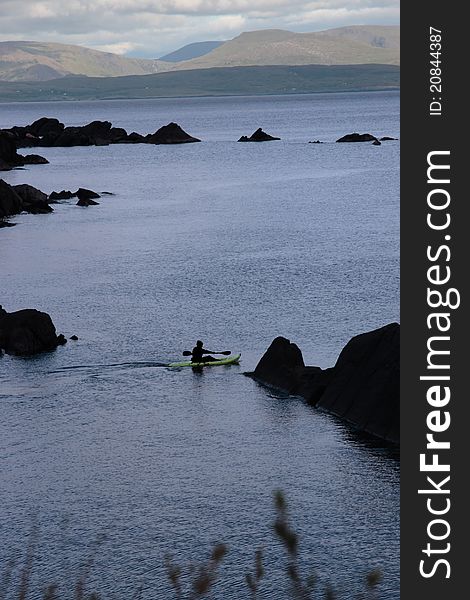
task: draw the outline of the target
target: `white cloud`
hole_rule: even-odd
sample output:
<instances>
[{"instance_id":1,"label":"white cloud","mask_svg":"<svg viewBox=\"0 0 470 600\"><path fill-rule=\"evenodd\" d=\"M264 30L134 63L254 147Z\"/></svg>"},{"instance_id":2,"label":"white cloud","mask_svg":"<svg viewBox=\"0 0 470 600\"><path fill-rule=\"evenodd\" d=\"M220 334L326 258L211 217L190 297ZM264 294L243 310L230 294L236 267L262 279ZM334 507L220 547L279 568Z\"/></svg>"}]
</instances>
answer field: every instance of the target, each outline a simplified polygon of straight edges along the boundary
<instances>
[{"instance_id":1,"label":"white cloud","mask_svg":"<svg viewBox=\"0 0 470 600\"><path fill-rule=\"evenodd\" d=\"M78 44L121 53L156 57L187 43L209 39L229 39L245 30L252 30L264 28L281 28L302 31L312 31L339 25L377 23L399 23L399 0L154 0L0 0L0 33L0 41L21 39Z\"/></svg>"}]
</instances>

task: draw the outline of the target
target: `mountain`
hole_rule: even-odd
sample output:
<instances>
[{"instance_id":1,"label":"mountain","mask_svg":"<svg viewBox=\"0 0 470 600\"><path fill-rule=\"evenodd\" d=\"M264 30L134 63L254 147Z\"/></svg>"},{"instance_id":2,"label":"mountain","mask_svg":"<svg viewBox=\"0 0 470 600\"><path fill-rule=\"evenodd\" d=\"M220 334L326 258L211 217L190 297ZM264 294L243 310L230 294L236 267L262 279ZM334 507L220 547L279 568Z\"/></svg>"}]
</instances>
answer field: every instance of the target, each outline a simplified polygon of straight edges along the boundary
<instances>
[{"instance_id":1,"label":"mountain","mask_svg":"<svg viewBox=\"0 0 470 600\"><path fill-rule=\"evenodd\" d=\"M275 66L371 64L399 65L399 26L352 26L311 33L296 33L280 30L263 30L244 33L227 42L202 42L183 47L159 60L131 58L81 47L61 44L33 42L0 42L0 81L46 81L72 75L84 75L90 77L112 77L132 75L144 75L172 71L252 66ZM217 46L208 51L211 44Z\"/></svg>"},{"instance_id":2,"label":"mountain","mask_svg":"<svg viewBox=\"0 0 470 600\"><path fill-rule=\"evenodd\" d=\"M203 56L225 43L222 41L207 41L203 42L198 42L186 45L181 48L162 57L158 60L169 62L179 62L189 60Z\"/></svg>"},{"instance_id":3,"label":"mountain","mask_svg":"<svg viewBox=\"0 0 470 600\"><path fill-rule=\"evenodd\" d=\"M86 100L202 96L278 94L326 92L361 91L392 89L399 89L400 68L395 65L368 64L370 65L335 65L265 66L200 69L181 71L174 71L150 75L102 78L95 78L75 76L62 78L47 82L0 82L0 102L21 101Z\"/></svg>"},{"instance_id":4,"label":"mountain","mask_svg":"<svg viewBox=\"0 0 470 600\"><path fill-rule=\"evenodd\" d=\"M148 74L158 72L161 68L160 62L156 60L128 58L114 54L93 50L79 46L50 43L20 41L18 42L0 42L0 80L9 81L45 81L68 75L83 75L101 77Z\"/></svg>"},{"instance_id":5,"label":"mountain","mask_svg":"<svg viewBox=\"0 0 470 600\"><path fill-rule=\"evenodd\" d=\"M399 40L400 30L399 26L371 26L351 26L310 33L296 33L280 30L263 30L244 33L213 50L204 56L176 64L175 68L180 69L206 68L236 66L321 64L325 65L342 64L391 64L398 65L400 60L399 49Z\"/></svg>"}]
</instances>

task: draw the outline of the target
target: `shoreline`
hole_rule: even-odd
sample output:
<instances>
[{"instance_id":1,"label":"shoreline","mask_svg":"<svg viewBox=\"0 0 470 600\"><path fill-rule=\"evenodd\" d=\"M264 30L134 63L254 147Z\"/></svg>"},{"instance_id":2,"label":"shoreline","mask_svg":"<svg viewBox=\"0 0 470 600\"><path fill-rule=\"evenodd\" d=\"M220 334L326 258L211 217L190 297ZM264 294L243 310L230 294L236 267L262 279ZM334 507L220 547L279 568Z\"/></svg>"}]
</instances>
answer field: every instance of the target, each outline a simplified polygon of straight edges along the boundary
<instances>
[{"instance_id":1,"label":"shoreline","mask_svg":"<svg viewBox=\"0 0 470 600\"><path fill-rule=\"evenodd\" d=\"M82 99L72 98L68 99L63 97L38 100L7 100L0 98L0 105L48 104L52 103L57 104L62 103L66 104L75 103L84 103L121 102L139 100L139 101L146 100L150 101L157 100L173 100L221 98L233 98L237 99L244 98L265 98L301 96L303 97L311 95L316 96L324 94L357 94L362 93L366 94L390 92L400 93L401 86L391 87L364 89L330 90L299 92L272 93L234 94L222 94L176 95L117 97L110 97ZM2 83L11 83L0 81L0 88Z\"/></svg>"}]
</instances>

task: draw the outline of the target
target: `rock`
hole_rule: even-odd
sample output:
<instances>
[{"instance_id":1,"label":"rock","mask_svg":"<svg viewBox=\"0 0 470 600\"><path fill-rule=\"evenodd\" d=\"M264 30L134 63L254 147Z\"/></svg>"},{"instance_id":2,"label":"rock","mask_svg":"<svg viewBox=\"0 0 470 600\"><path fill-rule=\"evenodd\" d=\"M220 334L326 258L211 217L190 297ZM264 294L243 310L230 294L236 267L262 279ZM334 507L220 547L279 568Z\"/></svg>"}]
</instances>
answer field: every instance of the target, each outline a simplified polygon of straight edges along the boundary
<instances>
[{"instance_id":1,"label":"rock","mask_svg":"<svg viewBox=\"0 0 470 600\"><path fill-rule=\"evenodd\" d=\"M30 154L23 156L19 155L24 165L41 164L49 164L49 161L45 158L39 155L35 154Z\"/></svg>"},{"instance_id":2,"label":"rock","mask_svg":"<svg viewBox=\"0 0 470 600\"><path fill-rule=\"evenodd\" d=\"M65 127L63 123L59 122L59 120L55 118L50 118L44 117L39 119L30 125L28 129L29 129L30 133L37 137L48 136L54 137L58 137L63 131Z\"/></svg>"},{"instance_id":3,"label":"rock","mask_svg":"<svg viewBox=\"0 0 470 600\"><path fill-rule=\"evenodd\" d=\"M88 135L84 134L81 127L66 127L62 133L58 137L54 139L52 145L56 147L63 147L86 146L93 145L93 142Z\"/></svg>"},{"instance_id":4,"label":"rock","mask_svg":"<svg viewBox=\"0 0 470 600\"><path fill-rule=\"evenodd\" d=\"M0 228L5 228L12 227L16 225L16 223L11 223L7 221L0 217Z\"/></svg>"},{"instance_id":5,"label":"rock","mask_svg":"<svg viewBox=\"0 0 470 600\"><path fill-rule=\"evenodd\" d=\"M13 188L8 184L4 180L0 179L0 218L6 217L12 215L19 214L23 209L23 200Z\"/></svg>"},{"instance_id":6,"label":"rock","mask_svg":"<svg viewBox=\"0 0 470 600\"><path fill-rule=\"evenodd\" d=\"M251 376L260 382L290 394L304 397L310 404L316 404L323 392L329 380L331 369L323 370L318 367L305 366L301 351L296 344L283 337L278 337L272 343L261 359Z\"/></svg>"},{"instance_id":7,"label":"rock","mask_svg":"<svg viewBox=\"0 0 470 600\"><path fill-rule=\"evenodd\" d=\"M47 194L32 186L27 184L13 185L12 187L16 192L22 199L24 204L47 203L48 198Z\"/></svg>"},{"instance_id":8,"label":"rock","mask_svg":"<svg viewBox=\"0 0 470 600\"><path fill-rule=\"evenodd\" d=\"M379 329L354 337L345 347L338 358L331 381L320 400L319 405L336 415L341 417L365 431L394 442L399 442L399 430L400 336L400 326L395 322Z\"/></svg>"},{"instance_id":9,"label":"rock","mask_svg":"<svg viewBox=\"0 0 470 600\"><path fill-rule=\"evenodd\" d=\"M18 155L14 136L6 131L0 131L0 152L1 170L9 170L17 166L22 166L24 163L21 156Z\"/></svg>"},{"instance_id":10,"label":"rock","mask_svg":"<svg viewBox=\"0 0 470 600\"><path fill-rule=\"evenodd\" d=\"M122 128L118 128L112 127L109 132L109 138L111 143L117 143L124 142L128 140L128 136L126 130Z\"/></svg>"},{"instance_id":11,"label":"rock","mask_svg":"<svg viewBox=\"0 0 470 600\"><path fill-rule=\"evenodd\" d=\"M6 353L14 355L31 355L55 349L62 341L62 337L57 336L55 327L50 316L46 313L31 309L27 309L8 313L0 306L0 349L3 349Z\"/></svg>"},{"instance_id":12,"label":"rock","mask_svg":"<svg viewBox=\"0 0 470 600\"><path fill-rule=\"evenodd\" d=\"M104 139L109 139L109 133L112 127L112 123L108 121L94 121L90 123L81 127L81 133L93 138Z\"/></svg>"},{"instance_id":13,"label":"rock","mask_svg":"<svg viewBox=\"0 0 470 600\"><path fill-rule=\"evenodd\" d=\"M22 210L23 210L32 214L44 214L53 212L53 210L48 203L48 196L38 189L27 184L17 185L11 187L21 198L23 203Z\"/></svg>"},{"instance_id":14,"label":"rock","mask_svg":"<svg viewBox=\"0 0 470 600\"><path fill-rule=\"evenodd\" d=\"M46 214L51 213L53 212L53 208L47 204L43 205L37 204L38 205L33 205L25 206L24 209L27 212L31 214Z\"/></svg>"},{"instance_id":15,"label":"rock","mask_svg":"<svg viewBox=\"0 0 470 600\"><path fill-rule=\"evenodd\" d=\"M243 136L237 141L242 142L260 142L269 141L280 140L280 138L271 136L263 131L262 128L258 128L250 137Z\"/></svg>"},{"instance_id":16,"label":"rock","mask_svg":"<svg viewBox=\"0 0 470 600\"><path fill-rule=\"evenodd\" d=\"M379 146L381 145L381 142L379 140L375 140L372 144L372 145Z\"/></svg>"},{"instance_id":17,"label":"rock","mask_svg":"<svg viewBox=\"0 0 470 600\"><path fill-rule=\"evenodd\" d=\"M76 341L79 339L77 335L72 335L70 338L71 340Z\"/></svg>"},{"instance_id":18,"label":"rock","mask_svg":"<svg viewBox=\"0 0 470 600\"><path fill-rule=\"evenodd\" d=\"M100 193L102 197L104 195L109 196L115 196L115 194L111 192L105 191L103 191Z\"/></svg>"},{"instance_id":19,"label":"rock","mask_svg":"<svg viewBox=\"0 0 470 600\"><path fill-rule=\"evenodd\" d=\"M297 381L297 376L298 370L304 367L304 362L302 353L296 344L289 342L291 341L281 336L275 338L257 365L253 375L258 380L271 386L290 392L294 389Z\"/></svg>"},{"instance_id":20,"label":"rock","mask_svg":"<svg viewBox=\"0 0 470 600\"><path fill-rule=\"evenodd\" d=\"M344 142L371 142L378 141L376 137L368 133L363 134L353 133L344 136L336 141L337 143Z\"/></svg>"},{"instance_id":21,"label":"rock","mask_svg":"<svg viewBox=\"0 0 470 600\"><path fill-rule=\"evenodd\" d=\"M397 138L386 136L380 138L380 141L396 141L399 139Z\"/></svg>"},{"instance_id":22,"label":"rock","mask_svg":"<svg viewBox=\"0 0 470 600\"><path fill-rule=\"evenodd\" d=\"M317 367L306 367L303 363L302 353L296 345L283 338L276 338L258 364L252 376L263 383L276 387L290 394L297 395L352 424L356 428L394 443L399 443L400 405L399 397L400 385L400 364L399 360L400 332L399 324L393 323L379 329L356 336L345 346L333 368L323 370Z\"/></svg>"},{"instance_id":23,"label":"rock","mask_svg":"<svg viewBox=\"0 0 470 600\"><path fill-rule=\"evenodd\" d=\"M80 198L76 204L77 206L86 207L94 205L99 205L99 203L89 198Z\"/></svg>"},{"instance_id":24,"label":"rock","mask_svg":"<svg viewBox=\"0 0 470 600\"><path fill-rule=\"evenodd\" d=\"M0 171L9 171L13 169L12 165L6 162L1 158L0 159Z\"/></svg>"},{"instance_id":25,"label":"rock","mask_svg":"<svg viewBox=\"0 0 470 600\"><path fill-rule=\"evenodd\" d=\"M75 194L68 190L63 190L59 192L57 192L53 191L49 196L49 203L54 202L56 202L60 200L66 200L75 197Z\"/></svg>"},{"instance_id":26,"label":"rock","mask_svg":"<svg viewBox=\"0 0 470 600\"><path fill-rule=\"evenodd\" d=\"M153 134L146 138L148 143L155 144L176 144L200 142L200 140L191 136L186 132L177 124L173 122L160 128Z\"/></svg>"},{"instance_id":27,"label":"rock","mask_svg":"<svg viewBox=\"0 0 470 600\"><path fill-rule=\"evenodd\" d=\"M99 194L91 190L84 188L80 188L75 192L74 196L78 196L79 200L86 199L95 199L100 198Z\"/></svg>"},{"instance_id":28,"label":"rock","mask_svg":"<svg viewBox=\"0 0 470 600\"><path fill-rule=\"evenodd\" d=\"M316 141L310 141L307 143L312 144L322 144L323 142L319 140L314 140Z\"/></svg>"},{"instance_id":29,"label":"rock","mask_svg":"<svg viewBox=\"0 0 470 600\"><path fill-rule=\"evenodd\" d=\"M128 135L125 141L129 143L145 143L145 141L146 141L144 136L138 133L134 132L132 132L132 133Z\"/></svg>"}]
</instances>

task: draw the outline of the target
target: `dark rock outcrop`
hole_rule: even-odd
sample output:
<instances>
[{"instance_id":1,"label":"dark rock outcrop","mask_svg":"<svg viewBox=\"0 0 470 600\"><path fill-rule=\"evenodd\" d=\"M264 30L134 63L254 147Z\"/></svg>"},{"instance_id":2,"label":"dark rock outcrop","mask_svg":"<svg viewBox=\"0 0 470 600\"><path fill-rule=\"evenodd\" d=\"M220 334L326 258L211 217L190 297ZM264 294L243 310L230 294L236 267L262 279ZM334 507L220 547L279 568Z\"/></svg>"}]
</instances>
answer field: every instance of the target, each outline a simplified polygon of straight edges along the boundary
<instances>
[{"instance_id":1,"label":"dark rock outcrop","mask_svg":"<svg viewBox=\"0 0 470 600\"><path fill-rule=\"evenodd\" d=\"M0 129L0 170L10 170L16 167L23 166L26 164L44 164L48 163L47 159L38 155L31 155L23 156L17 153L17 137L11 132L6 130L2 131Z\"/></svg>"},{"instance_id":2,"label":"dark rock outcrop","mask_svg":"<svg viewBox=\"0 0 470 600\"><path fill-rule=\"evenodd\" d=\"M55 118L42 117L30 125L28 129L29 133L36 137L51 136L59 136L65 128L64 124L59 122L59 120Z\"/></svg>"},{"instance_id":3,"label":"dark rock outcrop","mask_svg":"<svg viewBox=\"0 0 470 600\"><path fill-rule=\"evenodd\" d=\"M268 349L259 362L254 372L254 377L275 387L280 388L290 393L296 388L299 371L305 367L301 351L296 344L292 343L287 339L283 337L277 337L273 341Z\"/></svg>"},{"instance_id":4,"label":"dark rock outcrop","mask_svg":"<svg viewBox=\"0 0 470 600\"><path fill-rule=\"evenodd\" d=\"M380 141L397 141L398 138L396 138L388 136L385 136L380 138Z\"/></svg>"},{"instance_id":5,"label":"dark rock outcrop","mask_svg":"<svg viewBox=\"0 0 470 600\"><path fill-rule=\"evenodd\" d=\"M381 145L381 142L379 140L375 140L373 143L372 141L372 145L379 146Z\"/></svg>"},{"instance_id":6,"label":"dark rock outcrop","mask_svg":"<svg viewBox=\"0 0 470 600\"><path fill-rule=\"evenodd\" d=\"M379 329L356 336L343 349L334 368L333 376L318 404L330 412L345 419L364 431L395 442L399 442L400 346L400 326L395 322Z\"/></svg>"},{"instance_id":7,"label":"dark rock outcrop","mask_svg":"<svg viewBox=\"0 0 470 600\"><path fill-rule=\"evenodd\" d=\"M274 141L279 140L282 138L272 136L264 132L262 128L258 128L250 137L246 136L243 136L237 141L242 142L257 142Z\"/></svg>"},{"instance_id":8,"label":"dark rock outcrop","mask_svg":"<svg viewBox=\"0 0 470 600\"><path fill-rule=\"evenodd\" d=\"M33 214L44 214L54 212L48 203L48 196L36 188L27 184L11 186L4 181L0 179L0 218L18 214L24 211Z\"/></svg>"},{"instance_id":9,"label":"dark rock outcrop","mask_svg":"<svg viewBox=\"0 0 470 600\"><path fill-rule=\"evenodd\" d=\"M378 141L376 137L368 133L361 134L357 133L350 133L335 141L339 143L342 142L373 142Z\"/></svg>"},{"instance_id":10,"label":"dark rock outcrop","mask_svg":"<svg viewBox=\"0 0 470 600\"><path fill-rule=\"evenodd\" d=\"M186 132L177 124L173 122L160 128L153 134L146 138L148 143L155 144L177 144L198 142L202 141L191 136Z\"/></svg>"},{"instance_id":11,"label":"dark rock outcrop","mask_svg":"<svg viewBox=\"0 0 470 600\"><path fill-rule=\"evenodd\" d=\"M86 207L95 205L99 205L99 203L92 199L91 198L83 197L84 198L80 198L76 204L77 206Z\"/></svg>"},{"instance_id":12,"label":"dark rock outcrop","mask_svg":"<svg viewBox=\"0 0 470 600\"><path fill-rule=\"evenodd\" d=\"M171 123L161 128L154 133L144 136L135 132L128 134L125 129L118 127L113 127L110 121L94 121L83 126L71 126L67 127L56 119L44 117L29 125L2 130L2 134L9 137L15 148L30 147L62 147L85 146L101 146L110 144L127 143L176 144L199 142L200 140L191 136L175 123ZM0 143L0 159L9 164L9 160L4 159ZM26 164L39 164L39 158L34 159L38 162L33 163L33 158Z\"/></svg>"},{"instance_id":13,"label":"dark rock outcrop","mask_svg":"<svg viewBox=\"0 0 470 600\"><path fill-rule=\"evenodd\" d=\"M76 195L74 193L68 190L63 190L59 192L57 192L53 191L49 196L49 202L52 203L56 202L60 200L67 200L72 198Z\"/></svg>"},{"instance_id":14,"label":"dark rock outcrop","mask_svg":"<svg viewBox=\"0 0 470 600\"><path fill-rule=\"evenodd\" d=\"M13 169L12 165L8 163L1 158L0 159L0 171L9 171Z\"/></svg>"},{"instance_id":15,"label":"dark rock outcrop","mask_svg":"<svg viewBox=\"0 0 470 600\"><path fill-rule=\"evenodd\" d=\"M5 182L4 180L0 179L0 218L2 218L13 215L18 214L22 211L23 207L23 202L21 198L10 185Z\"/></svg>"},{"instance_id":16,"label":"dark rock outcrop","mask_svg":"<svg viewBox=\"0 0 470 600\"><path fill-rule=\"evenodd\" d=\"M85 200L96 199L100 198L99 194L91 190L84 188L80 188L75 192L74 196L78 197L80 201L81 200Z\"/></svg>"},{"instance_id":17,"label":"dark rock outcrop","mask_svg":"<svg viewBox=\"0 0 470 600\"><path fill-rule=\"evenodd\" d=\"M6 133L0 131L0 170L9 170L15 166L17 166L21 160L19 157L13 137Z\"/></svg>"},{"instance_id":18,"label":"dark rock outcrop","mask_svg":"<svg viewBox=\"0 0 470 600\"><path fill-rule=\"evenodd\" d=\"M298 347L284 338L276 338L258 364L252 376L260 382L277 388L291 394L303 397L309 402L343 419L361 430L394 443L399 443L399 417L400 413L399 392L400 373L399 352L400 325L393 323L379 329L356 336L345 346L333 368L323 370L317 367L304 366L302 355Z\"/></svg>"},{"instance_id":19,"label":"dark rock outcrop","mask_svg":"<svg viewBox=\"0 0 470 600\"><path fill-rule=\"evenodd\" d=\"M22 184L18 185L12 186L13 190L18 194L22 200L22 210L34 214L44 214L53 212L53 210L48 203L48 196L37 188L27 184Z\"/></svg>"},{"instance_id":20,"label":"dark rock outcrop","mask_svg":"<svg viewBox=\"0 0 470 600\"><path fill-rule=\"evenodd\" d=\"M58 336L54 325L50 316L46 313L31 309L27 309L14 312L8 314L0 305L0 348L9 354L23 356L31 355L55 349L58 345L63 344L65 339L62 335Z\"/></svg>"}]
</instances>

